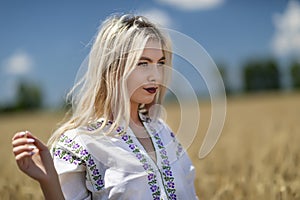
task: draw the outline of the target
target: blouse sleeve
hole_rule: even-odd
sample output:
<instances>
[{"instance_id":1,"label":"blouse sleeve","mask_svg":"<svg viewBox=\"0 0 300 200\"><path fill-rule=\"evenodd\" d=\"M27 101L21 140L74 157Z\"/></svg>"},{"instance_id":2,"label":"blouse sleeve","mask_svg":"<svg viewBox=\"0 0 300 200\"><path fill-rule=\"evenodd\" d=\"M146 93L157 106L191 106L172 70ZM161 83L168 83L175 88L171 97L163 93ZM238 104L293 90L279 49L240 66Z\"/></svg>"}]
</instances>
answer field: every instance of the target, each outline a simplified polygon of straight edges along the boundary
<instances>
[{"instance_id":1,"label":"blouse sleeve","mask_svg":"<svg viewBox=\"0 0 300 200\"><path fill-rule=\"evenodd\" d=\"M60 183L64 196L66 200L86 200L91 199L91 195L86 185L86 165L85 158L87 154L86 150L82 148L82 143L76 136L74 131L68 131L61 136L56 144L52 148L52 154L55 168L58 174Z\"/></svg>"},{"instance_id":2,"label":"blouse sleeve","mask_svg":"<svg viewBox=\"0 0 300 200\"><path fill-rule=\"evenodd\" d=\"M198 198L196 194L194 183L195 179L195 168L186 152L185 152L180 159L180 162L184 172L186 180L187 185L188 184L187 188L190 189L191 196L194 196L197 200Z\"/></svg>"},{"instance_id":3,"label":"blouse sleeve","mask_svg":"<svg viewBox=\"0 0 300 200\"><path fill-rule=\"evenodd\" d=\"M53 149L53 158L55 167L59 177L59 179L64 196L66 200L74 200L91 199L90 195L86 187L85 182L86 172L84 162L74 154L66 149L62 147L57 147Z\"/></svg>"}]
</instances>

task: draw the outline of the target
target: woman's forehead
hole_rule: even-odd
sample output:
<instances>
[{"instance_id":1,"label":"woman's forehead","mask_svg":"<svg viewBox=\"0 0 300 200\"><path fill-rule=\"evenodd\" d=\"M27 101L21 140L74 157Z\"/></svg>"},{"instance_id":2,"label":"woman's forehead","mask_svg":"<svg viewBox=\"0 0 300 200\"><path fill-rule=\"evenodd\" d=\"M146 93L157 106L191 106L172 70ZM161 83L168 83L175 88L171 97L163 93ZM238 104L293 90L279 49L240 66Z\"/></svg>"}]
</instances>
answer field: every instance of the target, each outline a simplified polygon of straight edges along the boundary
<instances>
[{"instance_id":1,"label":"woman's forehead","mask_svg":"<svg viewBox=\"0 0 300 200\"><path fill-rule=\"evenodd\" d=\"M155 40L149 40L146 44L143 50L141 57L147 57L155 59L155 58L157 59L161 59L159 58L163 57L163 53L161 45L161 43Z\"/></svg>"}]
</instances>

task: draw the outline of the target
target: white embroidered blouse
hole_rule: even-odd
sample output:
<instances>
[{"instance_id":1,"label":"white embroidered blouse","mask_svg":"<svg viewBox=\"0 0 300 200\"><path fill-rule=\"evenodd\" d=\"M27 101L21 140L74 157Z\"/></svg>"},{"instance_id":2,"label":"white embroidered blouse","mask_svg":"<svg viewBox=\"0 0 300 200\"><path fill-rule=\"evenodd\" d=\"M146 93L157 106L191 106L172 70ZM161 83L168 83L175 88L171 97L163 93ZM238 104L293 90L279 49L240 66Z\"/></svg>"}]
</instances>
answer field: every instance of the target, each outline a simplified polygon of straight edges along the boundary
<instances>
[{"instance_id":1,"label":"white embroidered blouse","mask_svg":"<svg viewBox=\"0 0 300 200\"><path fill-rule=\"evenodd\" d=\"M102 200L110 199L135 200L153 200L165 200L169 199L190 200L197 199L194 187L194 168L188 156L167 125L161 120L152 121L144 116L143 124L150 135L156 152L157 162L153 161L147 153L130 128L126 132L120 126L114 134L104 135L105 129L109 127L110 121L103 130L96 131L102 124L104 120L100 120L87 126L67 131L60 138L58 142L52 149L52 153L56 169L58 173L63 193L67 200L97 199ZM86 134L87 130L93 133Z\"/></svg>"}]
</instances>

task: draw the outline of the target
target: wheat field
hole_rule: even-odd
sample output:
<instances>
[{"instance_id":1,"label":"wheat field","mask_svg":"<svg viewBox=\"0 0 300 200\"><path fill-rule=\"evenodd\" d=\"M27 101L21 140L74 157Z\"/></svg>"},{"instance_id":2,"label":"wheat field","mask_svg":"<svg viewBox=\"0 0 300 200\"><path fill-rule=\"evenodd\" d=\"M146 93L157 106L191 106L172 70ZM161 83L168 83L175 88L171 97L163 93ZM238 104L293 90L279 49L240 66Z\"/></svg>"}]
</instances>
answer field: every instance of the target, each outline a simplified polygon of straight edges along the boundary
<instances>
[{"instance_id":1,"label":"wheat field","mask_svg":"<svg viewBox=\"0 0 300 200\"><path fill-rule=\"evenodd\" d=\"M270 94L262 94L228 97L226 119L222 134L217 144L211 153L204 159L198 159L198 152L208 125L210 117L210 104L205 102L200 103L201 118L199 131L188 152L196 168L196 175L195 186L200 200L287 200L300 199L300 119L300 93L272 93ZM0 184L0 199L6 200L11 199L42 199L42 194L37 183L20 172L15 163L11 149L11 138L14 132L21 130L29 130L46 142L52 131L56 128L56 124L63 118L63 113L56 112L38 112L34 113L11 114L0 115L0 149L1 154L0 171L1 175ZM166 105L168 124L176 130L181 111L175 103Z\"/></svg>"}]
</instances>

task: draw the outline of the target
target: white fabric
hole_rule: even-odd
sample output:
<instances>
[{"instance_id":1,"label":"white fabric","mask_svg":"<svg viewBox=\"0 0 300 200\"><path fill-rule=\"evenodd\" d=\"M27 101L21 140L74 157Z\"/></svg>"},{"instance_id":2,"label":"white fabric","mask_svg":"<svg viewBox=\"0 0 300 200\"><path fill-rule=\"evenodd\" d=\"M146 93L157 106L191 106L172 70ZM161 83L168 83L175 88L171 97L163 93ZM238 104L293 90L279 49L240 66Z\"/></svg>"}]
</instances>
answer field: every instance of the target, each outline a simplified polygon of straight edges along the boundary
<instances>
[{"instance_id":1,"label":"white fabric","mask_svg":"<svg viewBox=\"0 0 300 200\"><path fill-rule=\"evenodd\" d=\"M66 200L97 199L101 200L112 199L132 200L169 199L191 200L197 199L194 187L194 182L195 170L188 156L165 123L161 121L146 122L143 124L151 136L156 152L157 162L155 163L146 152L143 147L135 137L132 131L128 129L125 135L104 135L105 129L98 131L96 126L90 126L94 128L92 133L87 133L87 127L83 127L67 131L53 149L53 155L54 163L60 179L61 185Z\"/></svg>"}]
</instances>

